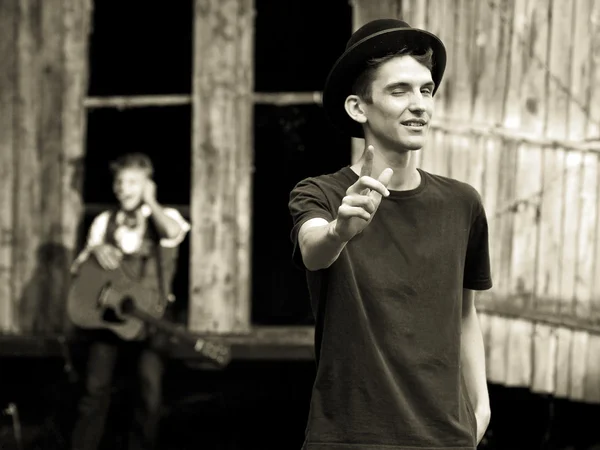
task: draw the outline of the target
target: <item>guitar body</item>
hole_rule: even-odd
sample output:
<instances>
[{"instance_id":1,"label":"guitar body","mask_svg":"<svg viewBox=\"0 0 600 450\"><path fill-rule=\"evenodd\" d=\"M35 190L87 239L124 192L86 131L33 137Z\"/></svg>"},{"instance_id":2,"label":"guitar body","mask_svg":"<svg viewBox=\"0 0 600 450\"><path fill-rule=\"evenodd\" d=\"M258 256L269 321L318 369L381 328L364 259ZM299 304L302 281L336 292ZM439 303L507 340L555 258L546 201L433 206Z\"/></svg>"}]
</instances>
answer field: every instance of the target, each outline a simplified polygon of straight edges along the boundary
<instances>
[{"instance_id":1,"label":"guitar body","mask_svg":"<svg viewBox=\"0 0 600 450\"><path fill-rule=\"evenodd\" d=\"M123 260L120 267L114 270L106 270L101 267L94 256L90 256L81 266L71 285L67 301L67 313L70 320L77 326L84 329L109 329L124 340L133 340L138 339L144 334L145 326L144 321L124 313L123 308L124 303L133 301L135 307L148 315L158 319L162 318L166 309L166 301L160 294L157 284L135 280L124 270L128 260Z\"/></svg>"}]
</instances>

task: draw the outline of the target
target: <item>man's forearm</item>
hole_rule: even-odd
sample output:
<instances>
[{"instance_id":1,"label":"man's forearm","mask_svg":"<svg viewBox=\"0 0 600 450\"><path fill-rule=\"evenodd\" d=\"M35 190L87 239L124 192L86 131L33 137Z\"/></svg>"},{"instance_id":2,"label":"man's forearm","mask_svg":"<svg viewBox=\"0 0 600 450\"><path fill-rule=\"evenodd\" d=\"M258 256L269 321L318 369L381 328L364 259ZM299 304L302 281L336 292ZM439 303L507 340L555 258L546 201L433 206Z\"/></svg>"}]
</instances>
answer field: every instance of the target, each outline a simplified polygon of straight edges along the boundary
<instances>
[{"instance_id":1,"label":"man's forearm","mask_svg":"<svg viewBox=\"0 0 600 450\"><path fill-rule=\"evenodd\" d=\"M170 239L177 237L181 231L181 227L179 223L171 217L164 213L163 208L156 202L149 202L148 205L152 212L152 218L161 236Z\"/></svg>"},{"instance_id":2,"label":"man's forearm","mask_svg":"<svg viewBox=\"0 0 600 450\"><path fill-rule=\"evenodd\" d=\"M462 326L462 330L461 361L463 369L463 374L467 388L468 394L474 408L478 423L478 439L481 439L489 423L490 417L490 407L485 364L485 355L483 339L476 311L473 306L470 310L463 313Z\"/></svg>"},{"instance_id":3,"label":"man's forearm","mask_svg":"<svg viewBox=\"0 0 600 450\"><path fill-rule=\"evenodd\" d=\"M313 271L327 268L336 261L347 242L339 239L335 234L335 220L331 222L312 226L303 231L300 241L300 247L305 267L309 270Z\"/></svg>"}]
</instances>

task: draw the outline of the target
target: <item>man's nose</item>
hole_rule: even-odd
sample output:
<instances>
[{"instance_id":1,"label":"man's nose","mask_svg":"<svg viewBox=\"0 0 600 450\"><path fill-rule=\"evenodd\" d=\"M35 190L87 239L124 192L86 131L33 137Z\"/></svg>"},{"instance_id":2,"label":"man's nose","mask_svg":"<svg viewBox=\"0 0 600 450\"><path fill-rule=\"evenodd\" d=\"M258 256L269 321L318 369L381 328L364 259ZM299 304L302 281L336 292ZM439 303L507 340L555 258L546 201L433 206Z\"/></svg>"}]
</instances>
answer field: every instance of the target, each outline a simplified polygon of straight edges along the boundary
<instances>
[{"instance_id":1,"label":"man's nose","mask_svg":"<svg viewBox=\"0 0 600 450\"><path fill-rule=\"evenodd\" d=\"M425 104L423 95L419 92L417 93L413 93L411 97L411 101L409 105L409 109L412 111L418 111L423 112L425 109Z\"/></svg>"}]
</instances>

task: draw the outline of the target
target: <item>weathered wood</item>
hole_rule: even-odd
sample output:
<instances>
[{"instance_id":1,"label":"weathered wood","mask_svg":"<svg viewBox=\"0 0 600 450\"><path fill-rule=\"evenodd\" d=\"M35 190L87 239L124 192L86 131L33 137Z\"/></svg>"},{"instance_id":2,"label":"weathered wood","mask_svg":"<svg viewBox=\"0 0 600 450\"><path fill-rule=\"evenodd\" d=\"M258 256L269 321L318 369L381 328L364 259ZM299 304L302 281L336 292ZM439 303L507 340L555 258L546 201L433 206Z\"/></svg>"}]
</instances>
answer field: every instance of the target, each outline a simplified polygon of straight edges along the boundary
<instances>
[{"instance_id":1,"label":"weathered wood","mask_svg":"<svg viewBox=\"0 0 600 450\"><path fill-rule=\"evenodd\" d=\"M550 27L552 31L550 37L550 49L548 59L548 66L550 74L549 81L547 120L546 134L551 137L564 138L568 135L568 124L569 98L563 87L570 87L572 50L571 45L571 39L573 4L569 2L551 1Z\"/></svg>"},{"instance_id":2,"label":"weathered wood","mask_svg":"<svg viewBox=\"0 0 600 450\"><path fill-rule=\"evenodd\" d=\"M573 334L569 366L570 366L569 389L568 398L569 398L575 401L583 401L585 394L585 380L587 368L587 345L590 334L586 331L575 330Z\"/></svg>"},{"instance_id":3,"label":"weathered wood","mask_svg":"<svg viewBox=\"0 0 600 450\"><path fill-rule=\"evenodd\" d=\"M578 237L575 267L575 291L573 299L573 311L576 316L586 318L592 317L593 310L592 305L594 280L596 276L594 271L596 230L598 226L598 200L597 192L600 181L598 177L598 155L587 153L582 157L582 172L581 187L579 195L579 219L576 232Z\"/></svg>"},{"instance_id":4,"label":"weathered wood","mask_svg":"<svg viewBox=\"0 0 600 450\"><path fill-rule=\"evenodd\" d=\"M533 374L531 390L537 393L553 393L555 388L556 359L557 345L557 338L555 328L547 325L536 324L534 331L533 366Z\"/></svg>"},{"instance_id":5,"label":"weathered wood","mask_svg":"<svg viewBox=\"0 0 600 450\"><path fill-rule=\"evenodd\" d=\"M583 401L594 403L600 403L600 359L598 356L600 353L600 336L596 335L592 335L588 337L587 347L586 362L587 366L586 369L584 385Z\"/></svg>"},{"instance_id":6,"label":"weathered wood","mask_svg":"<svg viewBox=\"0 0 600 450\"><path fill-rule=\"evenodd\" d=\"M237 218L238 213L249 214L248 193L240 193L240 189L250 188L248 178L252 172L251 119L247 117L252 96L251 56L240 54L252 48L252 43L244 42L254 35L248 28L252 28L254 11L252 0L196 0L194 14L193 126L191 218L190 295L189 326L192 331L210 331L220 333L248 330L250 323L248 277L251 256L248 240L248 217Z\"/></svg>"},{"instance_id":7,"label":"weathered wood","mask_svg":"<svg viewBox=\"0 0 600 450\"><path fill-rule=\"evenodd\" d=\"M577 262L577 254L579 231L579 212L580 184L582 180L582 154L578 152L570 152L565 155L564 175L562 188L563 202L564 206L561 221L561 236L560 260L559 303L559 313L570 314L574 313L575 277L575 269Z\"/></svg>"},{"instance_id":8,"label":"weathered wood","mask_svg":"<svg viewBox=\"0 0 600 450\"><path fill-rule=\"evenodd\" d=\"M490 382L502 384L506 383L507 369L507 362L508 350L507 348L509 336L509 320L499 316L492 316L490 319L490 345L488 367L487 366L488 379Z\"/></svg>"},{"instance_id":9,"label":"weathered wood","mask_svg":"<svg viewBox=\"0 0 600 450\"><path fill-rule=\"evenodd\" d=\"M35 322L37 307L41 292L39 284L31 283L36 274L38 253L40 242L40 197L38 141L40 84L39 79L40 69L37 51L40 45L39 32L40 3L33 0L19 0L19 21L17 37L17 72L14 141L15 156L14 225L13 269L13 299L19 312L16 326L20 332L31 332L38 326Z\"/></svg>"},{"instance_id":10,"label":"weathered wood","mask_svg":"<svg viewBox=\"0 0 600 450\"><path fill-rule=\"evenodd\" d=\"M16 37L18 4L16 0L0 1L0 59L3 63L0 67L0 332L16 332L16 315L13 301L12 282L13 211L14 173L14 138L13 133L15 80L16 74Z\"/></svg>"},{"instance_id":11,"label":"weathered wood","mask_svg":"<svg viewBox=\"0 0 600 450\"><path fill-rule=\"evenodd\" d=\"M564 172L564 151L560 149L544 150L543 157L543 191L540 218L537 279L535 285L536 309L547 312L556 312L558 299L560 294L560 287L559 282L561 278L560 265L561 229L563 214L563 199L562 195Z\"/></svg>"},{"instance_id":12,"label":"weathered wood","mask_svg":"<svg viewBox=\"0 0 600 450\"><path fill-rule=\"evenodd\" d=\"M517 128L521 122L521 99L523 95L522 88L524 80L524 74L527 57L523 55L527 50L523 48L523 35L525 34L527 25L526 16L526 2L522 1L514 1L512 13L506 20L511 22L510 42L508 44L510 47L508 59L509 68L507 72L506 91L506 96L502 121L505 127L510 128Z\"/></svg>"},{"instance_id":13,"label":"weathered wood","mask_svg":"<svg viewBox=\"0 0 600 450\"><path fill-rule=\"evenodd\" d=\"M591 4L591 11L589 15L589 22L590 34L589 49L581 49L586 55L590 62L590 72L588 84L590 90L586 92L587 98L586 104L588 117L586 135L587 139L600 139L600 2L594 0Z\"/></svg>"},{"instance_id":14,"label":"weathered wood","mask_svg":"<svg viewBox=\"0 0 600 450\"><path fill-rule=\"evenodd\" d=\"M76 249L79 226L83 218L83 172L87 115L83 102L88 90L89 75L88 60L88 45L92 16L92 0L63 0L63 62L62 123L62 154L60 159L61 175L61 189L62 209L60 242L64 249L64 258L55 260L55 270L62 270L64 282L63 289L67 289L70 282L70 272L67 268L73 258Z\"/></svg>"},{"instance_id":15,"label":"weathered wood","mask_svg":"<svg viewBox=\"0 0 600 450\"><path fill-rule=\"evenodd\" d=\"M531 354L534 324L525 320L512 320L506 325L509 329L508 334L508 338L506 362L506 378L504 382L506 386L521 387L529 387L531 382L533 369Z\"/></svg>"},{"instance_id":16,"label":"weathered wood","mask_svg":"<svg viewBox=\"0 0 600 450\"><path fill-rule=\"evenodd\" d=\"M40 203L40 216L30 218L39 223L39 245L35 253L36 263L34 275L28 280L28 287L35 286L39 291L34 303L23 309L31 319L31 329L38 333L63 330L63 325L65 299L67 294L66 274L68 274L69 262L62 240L62 219L63 212L62 167L61 163L63 156L62 127L63 93L64 87L63 16L63 0L55 0L51 2L40 3L39 44L37 57L39 65L39 81L40 95L36 102L39 109L38 139L36 145L39 175ZM76 222L78 217L72 217Z\"/></svg>"},{"instance_id":17,"label":"weathered wood","mask_svg":"<svg viewBox=\"0 0 600 450\"><path fill-rule=\"evenodd\" d=\"M564 398L568 397L570 389L571 363L571 354L573 346L573 330L561 327L556 330L557 339L556 360L555 368L556 368L554 395Z\"/></svg>"},{"instance_id":18,"label":"weathered wood","mask_svg":"<svg viewBox=\"0 0 600 450\"><path fill-rule=\"evenodd\" d=\"M548 18L549 0L527 0L525 12L525 27L519 43L518 51L522 59L523 69L523 75L521 87L520 104L521 110L519 114L520 120L520 129L540 138L544 138L548 98L547 93L548 87L546 82L548 75L546 71L549 33Z\"/></svg>"},{"instance_id":19,"label":"weathered wood","mask_svg":"<svg viewBox=\"0 0 600 450\"><path fill-rule=\"evenodd\" d=\"M589 85L591 80L590 73L590 53L591 9L594 2L582 1L572 2L573 10L573 26L569 29L572 33L571 58L571 70L569 87L571 96L568 114L569 119L568 134L569 138L573 140L579 140L585 138L589 118L586 110L590 107L587 103L589 97L590 91L593 87Z\"/></svg>"}]
</instances>

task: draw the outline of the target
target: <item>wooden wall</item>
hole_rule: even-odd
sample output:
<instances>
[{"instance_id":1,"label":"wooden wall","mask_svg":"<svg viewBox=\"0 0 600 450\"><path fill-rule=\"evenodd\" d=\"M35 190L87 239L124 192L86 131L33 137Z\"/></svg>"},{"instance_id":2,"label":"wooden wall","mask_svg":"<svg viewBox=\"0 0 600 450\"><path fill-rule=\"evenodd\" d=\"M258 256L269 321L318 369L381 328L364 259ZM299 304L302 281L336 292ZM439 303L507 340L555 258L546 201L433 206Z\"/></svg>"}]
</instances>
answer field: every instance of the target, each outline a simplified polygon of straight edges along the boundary
<instances>
[{"instance_id":1,"label":"wooden wall","mask_svg":"<svg viewBox=\"0 0 600 450\"><path fill-rule=\"evenodd\" d=\"M87 87L86 50L91 5L89 0L1 0L0 5L0 145L0 333L41 334L64 330L64 307L69 267L79 224L81 207L80 190L85 126L83 102Z\"/></svg>"},{"instance_id":2,"label":"wooden wall","mask_svg":"<svg viewBox=\"0 0 600 450\"><path fill-rule=\"evenodd\" d=\"M446 43L449 58L445 78L436 97L435 123L428 144L418 156L423 169L469 182L481 192L488 215L494 288L478 297L482 328L486 339L488 380L510 386L530 387L534 391L589 402L600 402L600 181L599 175L600 125L600 0L575 0L571 2L544 0L403 0L400 14L412 25L433 31Z\"/></svg>"}]
</instances>

